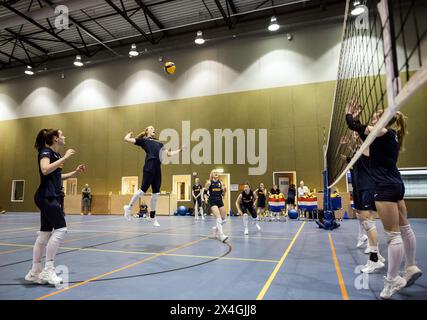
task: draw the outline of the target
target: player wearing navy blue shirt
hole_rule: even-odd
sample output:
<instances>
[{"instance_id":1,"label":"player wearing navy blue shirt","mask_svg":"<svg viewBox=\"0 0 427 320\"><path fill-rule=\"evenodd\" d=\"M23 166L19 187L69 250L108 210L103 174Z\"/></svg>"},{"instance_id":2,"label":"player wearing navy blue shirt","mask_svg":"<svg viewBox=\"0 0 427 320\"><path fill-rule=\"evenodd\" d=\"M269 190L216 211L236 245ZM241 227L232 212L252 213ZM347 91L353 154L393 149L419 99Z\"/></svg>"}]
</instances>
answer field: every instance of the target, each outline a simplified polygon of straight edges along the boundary
<instances>
[{"instance_id":1,"label":"player wearing navy blue shirt","mask_svg":"<svg viewBox=\"0 0 427 320\"><path fill-rule=\"evenodd\" d=\"M141 187L133 196L129 204L124 206L124 215L127 220L131 221L132 209L135 202L146 193L151 185L152 191L152 195L150 203L150 219L153 220L153 225L159 227L160 225L157 220L156 215L156 211L157 201L160 195L161 179L162 179L161 170L161 166L162 160L165 155L170 157L182 151L182 148L176 151L166 150L162 142L161 142L155 138L155 129L153 126L149 126L135 138L132 137L133 132L128 132L124 138L124 141L133 144L142 148L146 153L145 163L143 169L143 174Z\"/></svg>"},{"instance_id":2,"label":"player wearing navy blue shirt","mask_svg":"<svg viewBox=\"0 0 427 320\"><path fill-rule=\"evenodd\" d=\"M248 233L248 213L250 213L255 224L258 230L262 230L257 222L259 219L257 214L255 210L255 197L254 193L251 189L249 184L245 184L243 192L237 198L235 203L237 211L243 216L244 234L247 235Z\"/></svg>"},{"instance_id":3,"label":"player wearing navy blue shirt","mask_svg":"<svg viewBox=\"0 0 427 320\"><path fill-rule=\"evenodd\" d=\"M223 233L223 229L222 225L226 222L225 217L226 217L226 213L222 198L225 190L219 178L218 174L216 170L212 170L210 174L210 181L208 185L209 195L209 204L212 212L216 218L216 226L213 228L216 230L216 234L219 238L220 241L224 242L229 238Z\"/></svg>"},{"instance_id":4,"label":"player wearing navy blue shirt","mask_svg":"<svg viewBox=\"0 0 427 320\"><path fill-rule=\"evenodd\" d=\"M35 194L34 199L37 206L40 210L41 222L41 226L33 250L33 260L32 267L24 279L28 281L43 284L48 283L54 285L60 284L63 280L56 275L54 265L54 260L60 244L63 242L67 229L66 223L61 204L61 199L62 181L82 173L85 169L85 165L80 165L73 171L66 174L62 174L62 168L65 161L76 153L73 149L68 149L63 157L60 155L59 151L65 144L65 137L60 129L42 129L38 134L36 139L35 146L38 152L37 160L40 179L40 184ZM41 261L44 251L46 251L46 260L44 269L41 268Z\"/></svg>"},{"instance_id":5,"label":"player wearing navy blue shirt","mask_svg":"<svg viewBox=\"0 0 427 320\"><path fill-rule=\"evenodd\" d=\"M404 199L404 186L397 165L399 153L402 149L405 136L407 132L406 125L406 117L400 112L396 112L391 118L385 127L380 129L370 147L370 171L375 184L375 206L383 224L388 246L388 267L387 276L384 281L384 287L380 295L383 299L387 299L404 287L412 285L422 274L415 261L416 245L415 235L407 219L407 211ZM372 125L355 124L354 130L365 135L370 134L384 112L380 111L373 114ZM402 277L398 274L403 258L405 258L405 271Z\"/></svg>"},{"instance_id":6,"label":"player wearing navy blue shirt","mask_svg":"<svg viewBox=\"0 0 427 320\"><path fill-rule=\"evenodd\" d=\"M254 192L255 194L255 199L257 206L257 214L261 216L262 217L264 216L266 207L266 196L267 192L265 188L263 183L260 183L259 188Z\"/></svg>"},{"instance_id":7,"label":"player wearing navy blue shirt","mask_svg":"<svg viewBox=\"0 0 427 320\"><path fill-rule=\"evenodd\" d=\"M202 203L203 187L200 183L200 179L196 177L195 182L195 183L192 187L192 194L194 205L194 209L195 219L198 220L199 210L203 221L204 219L204 215Z\"/></svg>"}]
</instances>

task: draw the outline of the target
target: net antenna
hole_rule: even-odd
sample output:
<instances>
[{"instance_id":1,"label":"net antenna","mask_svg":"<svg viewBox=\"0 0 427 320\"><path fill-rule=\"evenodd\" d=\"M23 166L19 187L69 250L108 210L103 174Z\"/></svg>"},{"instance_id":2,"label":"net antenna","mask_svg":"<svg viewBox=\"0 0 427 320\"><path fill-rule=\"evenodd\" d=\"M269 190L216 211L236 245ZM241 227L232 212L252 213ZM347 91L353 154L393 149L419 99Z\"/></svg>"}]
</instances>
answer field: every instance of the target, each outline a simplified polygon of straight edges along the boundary
<instances>
[{"instance_id":1,"label":"net antenna","mask_svg":"<svg viewBox=\"0 0 427 320\"><path fill-rule=\"evenodd\" d=\"M361 1L347 0L345 14L336 88L335 92L328 139L325 155L328 179L328 188L334 187L346 174L363 153L375 139L382 128L386 127L395 114L404 107L412 96L427 83L427 62L425 58L427 54L426 36L427 32L427 1L419 0L369 0ZM361 146L357 147L351 131L347 127L345 119L347 104L353 99L360 107L361 111L358 116L358 120L364 124L369 124L377 111L384 110L383 114ZM344 159L351 158L349 163ZM356 153L350 151L357 148Z\"/></svg>"}]
</instances>

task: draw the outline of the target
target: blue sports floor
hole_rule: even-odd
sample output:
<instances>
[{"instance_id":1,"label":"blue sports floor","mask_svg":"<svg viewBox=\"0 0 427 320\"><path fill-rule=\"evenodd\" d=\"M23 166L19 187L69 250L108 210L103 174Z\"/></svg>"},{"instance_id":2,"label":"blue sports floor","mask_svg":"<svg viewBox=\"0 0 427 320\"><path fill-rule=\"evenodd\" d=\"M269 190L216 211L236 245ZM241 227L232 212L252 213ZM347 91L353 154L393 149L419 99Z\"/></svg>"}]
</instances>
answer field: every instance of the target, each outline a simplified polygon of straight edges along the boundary
<instances>
[{"instance_id":1,"label":"blue sports floor","mask_svg":"<svg viewBox=\"0 0 427 320\"><path fill-rule=\"evenodd\" d=\"M244 237L241 217L230 217L223 229L230 237L227 244L214 240L212 229L215 220L210 216L204 221L195 221L193 217L158 217L161 227L155 228L144 219L135 219L128 223L122 216L66 216L69 232L56 258L56 265L66 271L61 276L69 281L68 287L58 288L46 285L27 284L23 278L31 266L32 248L39 225L39 215L35 213L10 213L0 216L0 300L17 299L78 299L205 300L256 300L310 299L343 300L378 300L386 270L367 276L357 272L358 267L366 263L367 258L362 249L355 248L358 228L356 220L344 220L339 229L329 232L318 229L314 221L260 222L262 229L259 233L254 226L250 224L249 235ZM420 268L427 273L427 220L414 218L411 222L417 237L417 260ZM404 289L393 297L397 300L416 299L427 299L427 276L423 275L412 287ZM377 221L380 238L380 252L387 258L381 222Z\"/></svg>"}]
</instances>

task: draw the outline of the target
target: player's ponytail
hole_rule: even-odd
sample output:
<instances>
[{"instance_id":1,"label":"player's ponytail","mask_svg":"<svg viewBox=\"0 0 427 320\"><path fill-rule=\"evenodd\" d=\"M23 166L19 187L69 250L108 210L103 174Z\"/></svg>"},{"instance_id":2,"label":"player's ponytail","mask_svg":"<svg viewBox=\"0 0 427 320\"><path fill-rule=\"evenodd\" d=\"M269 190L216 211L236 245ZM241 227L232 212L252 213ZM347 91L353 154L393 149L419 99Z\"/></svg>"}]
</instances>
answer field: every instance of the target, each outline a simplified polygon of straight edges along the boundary
<instances>
[{"instance_id":1,"label":"player's ponytail","mask_svg":"<svg viewBox=\"0 0 427 320\"><path fill-rule=\"evenodd\" d=\"M388 127L393 127L396 131L398 139L398 143L400 151L404 151L404 140L407 134L408 134L406 118L407 120L407 118L402 112L398 111L389 122Z\"/></svg>"},{"instance_id":2,"label":"player's ponytail","mask_svg":"<svg viewBox=\"0 0 427 320\"><path fill-rule=\"evenodd\" d=\"M46 145L50 146L52 145L54 141L54 137L59 137L59 130L57 129L43 129L41 130L40 130L36 138L36 140L34 146L37 150L41 150Z\"/></svg>"}]
</instances>

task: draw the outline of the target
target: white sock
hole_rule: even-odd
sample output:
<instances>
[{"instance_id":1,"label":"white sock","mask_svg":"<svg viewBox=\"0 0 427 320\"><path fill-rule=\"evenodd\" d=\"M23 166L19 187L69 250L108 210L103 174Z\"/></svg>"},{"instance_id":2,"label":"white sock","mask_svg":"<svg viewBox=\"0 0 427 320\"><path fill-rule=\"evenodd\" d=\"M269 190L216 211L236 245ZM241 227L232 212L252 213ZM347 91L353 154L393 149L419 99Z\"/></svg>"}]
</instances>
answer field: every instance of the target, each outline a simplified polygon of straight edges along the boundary
<instances>
[{"instance_id":1,"label":"white sock","mask_svg":"<svg viewBox=\"0 0 427 320\"><path fill-rule=\"evenodd\" d=\"M399 271L403 258L404 254L402 237L400 232L389 232L385 231L387 239L388 247L388 269L387 276L389 279L393 279L399 275Z\"/></svg>"},{"instance_id":2,"label":"white sock","mask_svg":"<svg viewBox=\"0 0 427 320\"><path fill-rule=\"evenodd\" d=\"M195 214L195 218L198 218L199 212L198 204L196 200L194 212Z\"/></svg>"},{"instance_id":3,"label":"white sock","mask_svg":"<svg viewBox=\"0 0 427 320\"><path fill-rule=\"evenodd\" d=\"M32 272L35 273L39 273L42 269L41 265L41 261L45 251L51 232L47 232L39 231L37 232L38 236L35 242L33 250L33 257Z\"/></svg>"},{"instance_id":4,"label":"white sock","mask_svg":"<svg viewBox=\"0 0 427 320\"><path fill-rule=\"evenodd\" d=\"M416 265L415 257L416 253L416 238L412 228L410 224L404 226L400 226L401 234L403 242L405 259L405 267L410 267L408 266Z\"/></svg>"},{"instance_id":5,"label":"white sock","mask_svg":"<svg viewBox=\"0 0 427 320\"><path fill-rule=\"evenodd\" d=\"M223 235L222 219L223 218L217 218L216 222L216 226L219 234L222 235Z\"/></svg>"},{"instance_id":6,"label":"white sock","mask_svg":"<svg viewBox=\"0 0 427 320\"><path fill-rule=\"evenodd\" d=\"M375 246L373 245L372 247L371 245L369 246L370 252L377 253L378 253L378 246L377 245Z\"/></svg>"},{"instance_id":7,"label":"white sock","mask_svg":"<svg viewBox=\"0 0 427 320\"><path fill-rule=\"evenodd\" d=\"M248 216L245 212L245 214L243 214L243 222L245 230L247 227L248 229Z\"/></svg>"},{"instance_id":8,"label":"white sock","mask_svg":"<svg viewBox=\"0 0 427 320\"><path fill-rule=\"evenodd\" d=\"M365 229L362 223L362 221L357 214L358 223L359 221L359 226L358 237L359 239L363 237L366 233Z\"/></svg>"},{"instance_id":9,"label":"white sock","mask_svg":"<svg viewBox=\"0 0 427 320\"><path fill-rule=\"evenodd\" d=\"M156 193L152 194L150 205L150 210L152 211L156 211L157 203L158 199L160 195L160 193Z\"/></svg>"},{"instance_id":10,"label":"white sock","mask_svg":"<svg viewBox=\"0 0 427 320\"><path fill-rule=\"evenodd\" d=\"M129 201L129 206L132 208L136 201L138 201L140 197L141 197L145 194L144 193L141 189L138 189L134 195L132 197L130 203Z\"/></svg>"},{"instance_id":11,"label":"white sock","mask_svg":"<svg viewBox=\"0 0 427 320\"><path fill-rule=\"evenodd\" d=\"M66 228L61 228L53 231L47 244L46 251L46 263L45 268L51 268L53 267L56 254L65 237L66 231L67 233L67 228L65 227Z\"/></svg>"}]
</instances>

